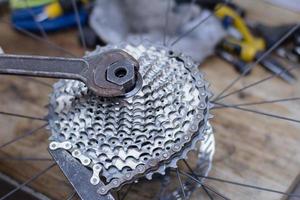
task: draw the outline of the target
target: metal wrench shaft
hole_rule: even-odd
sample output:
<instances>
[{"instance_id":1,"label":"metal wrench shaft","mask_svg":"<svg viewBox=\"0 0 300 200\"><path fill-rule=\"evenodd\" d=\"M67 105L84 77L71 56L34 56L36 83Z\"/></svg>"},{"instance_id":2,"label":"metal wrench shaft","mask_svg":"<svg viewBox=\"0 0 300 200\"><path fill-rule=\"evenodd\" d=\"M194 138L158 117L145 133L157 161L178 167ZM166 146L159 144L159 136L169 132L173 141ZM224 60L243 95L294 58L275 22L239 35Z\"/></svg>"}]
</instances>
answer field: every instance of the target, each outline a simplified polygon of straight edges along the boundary
<instances>
[{"instance_id":1,"label":"metal wrench shaft","mask_svg":"<svg viewBox=\"0 0 300 200\"><path fill-rule=\"evenodd\" d=\"M75 79L80 80L85 82L85 78L81 75L84 71L88 70L88 64L85 60L81 59L64 58L56 57L32 56L23 56L16 55L2 54L0 57L0 73L2 74L19 75L30 76L47 77L52 78Z\"/></svg>"},{"instance_id":2,"label":"metal wrench shaft","mask_svg":"<svg viewBox=\"0 0 300 200\"><path fill-rule=\"evenodd\" d=\"M84 82L88 88L95 92L98 96L111 97L128 96L136 93L142 84L141 76L138 71L139 65L135 59L127 53L121 50L117 49L95 55L82 58L68 58L56 57L34 56L0 54L0 74L20 75L27 76L43 77L67 79L75 79Z\"/></svg>"}]
</instances>

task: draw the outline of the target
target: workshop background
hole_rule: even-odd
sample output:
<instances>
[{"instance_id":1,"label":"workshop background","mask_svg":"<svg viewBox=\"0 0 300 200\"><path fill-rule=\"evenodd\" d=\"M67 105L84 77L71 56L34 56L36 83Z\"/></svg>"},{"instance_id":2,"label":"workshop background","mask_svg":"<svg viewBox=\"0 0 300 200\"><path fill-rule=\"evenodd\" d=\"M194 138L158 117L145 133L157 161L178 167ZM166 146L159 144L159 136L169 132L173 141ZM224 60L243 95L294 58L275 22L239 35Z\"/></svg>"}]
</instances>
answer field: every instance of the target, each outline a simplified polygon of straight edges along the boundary
<instances>
[{"instance_id":1,"label":"workshop background","mask_svg":"<svg viewBox=\"0 0 300 200\"><path fill-rule=\"evenodd\" d=\"M218 94L239 75L244 76L230 88L234 91L248 87L229 96L211 112L215 116L210 120L214 131L216 148L209 176L239 183L239 185L207 178L204 182L225 196L212 194L212 199L285 199L294 200L300 198L300 123L300 27L300 0L234 0L228 2L224 0L107 0L76 0L76 10L72 0L0 0L0 51L5 54L15 54L70 57L81 57L88 51L110 44L117 44L125 41L134 44L142 43L172 46L174 52L182 52L190 56L199 63L199 69L204 73L213 93ZM49 143L49 130L40 130L38 134L30 134L31 129L42 125L43 121L27 119L21 116L34 116L38 118L48 113L49 94L53 91L50 86L58 80L49 79L0 75L0 200L7 199L16 200L23 199L29 200L46 199L79 199L57 166L28 184L27 180L49 165L50 156L47 150ZM150 188L140 191L137 183L125 199L153 199L158 198L145 192ZM192 194L191 199L211 199L199 188ZM255 68L249 70L250 64L255 64ZM294 32L285 37L295 26ZM23 139L23 133L31 136ZM12 192L6 199L1 197ZM39 160L25 158L44 158ZM270 55L263 55L270 50Z\"/></svg>"}]
</instances>

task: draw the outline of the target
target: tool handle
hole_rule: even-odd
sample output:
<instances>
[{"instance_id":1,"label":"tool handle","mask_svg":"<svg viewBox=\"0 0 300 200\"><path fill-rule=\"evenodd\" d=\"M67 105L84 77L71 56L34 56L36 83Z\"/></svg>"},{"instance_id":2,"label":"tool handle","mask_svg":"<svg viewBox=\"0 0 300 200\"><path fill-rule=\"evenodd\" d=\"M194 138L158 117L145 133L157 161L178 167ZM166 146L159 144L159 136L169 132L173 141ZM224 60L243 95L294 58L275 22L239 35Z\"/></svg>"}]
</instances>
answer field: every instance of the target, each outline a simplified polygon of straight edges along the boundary
<instances>
[{"instance_id":1,"label":"tool handle","mask_svg":"<svg viewBox=\"0 0 300 200\"><path fill-rule=\"evenodd\" d=\"M88 69L88 64L85 60L81 59L67 58L55 57L33 56L29 56L5 54L0 54L0 74L20 75L27 76L47 77L52 78L75 79L84 81L84 77L81 74Z\"/></svg>"},{"instance_id":2,"label":"tool handle","mask_svg":"<svg viewBox=\"0 0 300 200\"><path fill-rule=\"evenodd\" d=\"M240 41L232 37L226 37L220 42L219 46L226 51L231 53L237 56L242 60L246 62L250 62L254 60L257 52L256 48L255 48L251 45L248 44L243 41Z\"/></svg>"}]
</instances>

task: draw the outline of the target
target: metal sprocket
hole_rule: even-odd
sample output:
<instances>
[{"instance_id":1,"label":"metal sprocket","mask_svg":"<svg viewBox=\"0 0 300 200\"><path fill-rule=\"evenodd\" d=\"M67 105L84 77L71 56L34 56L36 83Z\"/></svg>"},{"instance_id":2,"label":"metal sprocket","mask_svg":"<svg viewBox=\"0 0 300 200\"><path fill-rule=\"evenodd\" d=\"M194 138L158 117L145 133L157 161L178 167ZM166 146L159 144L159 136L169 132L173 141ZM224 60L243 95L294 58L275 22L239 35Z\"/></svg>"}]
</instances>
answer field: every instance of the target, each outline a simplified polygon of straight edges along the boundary
<instances>
[{"instance_id":1,"label":"metal sprocket","mask_svg":"<svg viewBox=\"0 0 300 200\"><path fill-rule=\"evenodd\" d=\"M100 182L100 176L105 178L107 184L99 189L99 193L105 194L112 189L118 188L125 184L133 181L139 177L146 176L150 179L152 174L156 172L162 172L165 167L176 167L177 160L184 158L189 151L194 148L196 142L204 140L208 122L210 105L209 100L210 94L207 83L203 80L203 75L199 72L198 67L189 57L177 54L163 47L147 45L134 46L127 44L116 46L110 46L103 48L98 48L88 55L95 55L114 48L123 49L139 61L141 74L143 78L143 87L135 96L124 99L113 99L97 97L80 82L71 80L62 80L54 85L54 90L50 99L49 124L52 134L50 138L50 149L65 148L85 166L94 171L90 183L96 185Z\"/></svg>"}]
</instances>

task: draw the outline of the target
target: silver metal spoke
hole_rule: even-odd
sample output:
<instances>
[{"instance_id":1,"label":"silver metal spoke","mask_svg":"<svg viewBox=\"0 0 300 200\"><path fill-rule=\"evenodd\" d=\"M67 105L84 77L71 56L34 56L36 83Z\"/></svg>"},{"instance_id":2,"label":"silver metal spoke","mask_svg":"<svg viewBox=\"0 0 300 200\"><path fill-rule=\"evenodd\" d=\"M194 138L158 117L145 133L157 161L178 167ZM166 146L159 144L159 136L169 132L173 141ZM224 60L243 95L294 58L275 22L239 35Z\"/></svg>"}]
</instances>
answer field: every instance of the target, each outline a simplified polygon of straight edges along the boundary
<instances>
[{"instance_id":1,"label":"silver metal spoke","mask_svg":"<svg viewBox=\"0 0 300 200\"><path fill-rule=\"evenodd\" d=\"M2 197L1 196L0 200L4 200L8 198L12 195L14 194L21 189L35 180L47 172L53 167L57 164L54 163L52 164L43 170L33 176L27 180L23 183L18 186L14 189Z\"/></svg>"},{"instance_id":2,"label":"silver metal spoke","mask_svg":"<svg viewBox=\"0 0 300 200\"><path fill-rule=\"evenodd\" d=\"M40 33L43 37L44 39L49 41L49 39L46 32L40 22L36 20L36 17L32 9L32 8L29 7L28 0L24 0L26 5L26 9L27 9L29 13L32 17L34 21L34 22L38 28Z\"/></svg>"},{"instance_id":3,"label":"silver metal spoke","mask_svg":"<svg viewBox=\"0 0 300 200\"><path fill-rule=\"evenodd\" d=\"M46 44L53 49L58 50L65 53L70 56L73 57L79 57L69 51L58 45L50 41L48 41L41 37L28 31L27 30L17 26L14 26L14 28L26 35L34 39L42 42ZM11 23L6 21L2 19L0 19L0 23L1 22L5 24L11 25Z\"/></svg>"},{"instance_id":4,"label":"silver metal spoke","mask_svg":"<svg viewBox=\"0 0 300 200\"><path fill-rule=\"evenodd\" d=\"M167 32L169 21L169 15L171 8L170 10L171 6L171 0L168 0L165 19L165 24L163 36L163 44L165 47L167 43L166 40L167 36Z\"/></svg>"},{"instance_id":5,"label":"silver metal spoke","mask_svg":"<svg viewBox=\"0 0 300 200\"><path fill-rule=\"evenodd\" d=\"M214 102L215 101L221 100L220 99L224 93L228 91L231 88L243 77L252 69L262 60L267 56L280 45L291 35L298 29L300 28L300 23L294 26L279 40L275 43L266 51L254 62L250 64L247 65L246 70L231 82L214 98Z\"/></svg>"},{"instance_id":6,"label":"silver metal spoke","mask_svg":"<svg viewBox=\"0 0 300 200\"><path fill-rule=\"evenodd\" d=\"M211 200L213 200L214 199L209 192L205 187L206 186L201 185L201 187L206 194L209 198ZM196 178L197 176L194 172L190 165L188 164L186 160L183 160L184 163L189 170L192 175L193 173Z\"/></svg>"},{"instance_id":7,"label":"silver metal spoke","mask_svg":"<svg viewBox=\"0 0 300 200\"><path fill-rule=\"evenodd\" d=\"M203 187L202 187L204 191L209 198L210 200L214 200L213 196L212 196L208 190L207 190L205 186Z\"/></svg>"},{"instance_id":8,"label":"silver metal spoke","mask_svg":"<svg viewBox=\"0 0 300 200\"><path fill-rule=\"evenodd\" d=\"M188 173L187 173L180 171L179 172L180 174L185 176L189 178L199 184L202 185L208 190L215 194L223 199L227 200L231 200L230 199L221 194L214 189L213 189L209 186L206 184L204 184L199 180L193 176Z\"/></svg>"},{"instance_id":9,"label":"silver metal spoke","mask_svg":"<svg viewBox=\"0 0 300 200\"><path fill-rule=\"evenodd\" d=\"M68 196L66 200L71 200L75 197L76 193L76 191L74 191L69 195Z\"/></svg>"},{"instance_id":10,"label":"silver metal spoke","mask_svg":"<svg viewBox=\"0 0 300 200\"><path fill-rule=\"evenodd\" d=\"M75 16L77 25L79 32L81 42L85 51L87 50L87 46L86 45L84 33L83 31L81 22L79 14L78 7L76 1L77 0L70 0L72 1L73 9L75 13Z\"/></svg>"},{"instance_id":11,"label":"silver metal spoke","mask_svg":"<svg viewBox=\"0 0 300 200\"><path fill-rule=\"evenodd\" d=\"M238 89L225 95L223 95L214 100L215 101L219 101L234 94L240 93L241 92L247 89L251 88L267 81L268 80L272 79L279 76L284 73L287 72L289 72L297 68L299 68L299 66L295 65L292 66L286 69L283 69L281 72L274 74L269 75L262 79L249 84L240 89Z\"/></svg>"},{"instance_id":12,"label":"silver metal spoke","mask_svg":"<svg viewBox=\"0 0 300 200\"><path fill-rule=\"evenodd\" d=\"M260 111L257 110L244 108L236 106L232 106L229 108L231 108L243 111L252 113L264 116L266 116L274 118L288 121L293 122L300 123L300 120L292 118L290 118L286 117L273 114ZM220 103L215 103L215 104L223 106L227 106L226 104Z\"/></svg>"},{"instance_id":13,"label":"silver metal spoke","mask_svg":"<svg viewBox=\"0 0 300 200\"><path fill-rule=\"evenodd\" d=\"M182 181L182 180L179 173L179 169L177 167L176 172L177 178L180 184L181 189L183 197L184 200L186 200L186 195Z\"/></svg>"},{"instance_id":14,"label":"silver metal spoke","mask_svg":"<svg viewBox=\"0 0 300 200\"><path fill-rule=\"evenodd\" d=\"M281 102L298 101L300 100L300 97L295 97L291 98L286 98L273 100L261 101L245 103L236 104L232 104L228 105L228 104L224 106L218 106L211 108L214 109L221 109L235 107L241 107L257 105L269 104ZM214 103L216 102L211 102ZM218 103L217 101L216 103Z\"/></svg>"},{"instance_id":15,"label":"silver metal spoke","mask_svg":"<svg viewBox=\"0 0 300 200\"><path fill-rule=\"evenodd\" d=\"M231 200L230 199L226 197L211 187L206 184L202 184L202 188L203 187L206 192L207 190L207 194L209 194L208 191L208 190L215 194L223 199L227 200ZM211 196L211 195L208 196L212 197Z\"/></svg>"},{"instance_id":16,"label":"silver metal spoke","mask_svg":"<svg viewBox=\"0 0 300 200\"><path fill-rule=\"evenodd\" d=\"M237 182L223 179L209 176L205 176L197 174L197 176L203 178L211 180L216 181L233 185L244 187L248 188L255 189L268 192L276 193L291 197L300 198L300 195L291 193L288 193L272 189L264 187L253 185Z\"/></svg>"},{"instance_id":17,"label":"silver metal spoke","mask_svg":"<svg viewBox=\"0 0 300 200\"><path fill-rule=\"evenodd\" d=\"M189 30L185 32L180 35L172 42L170 46L172 47L173 46L177 43L182 39L188 35L199 27L203 24L210 18L215 15L213 14L216 12L221 8L226 5L231 1L229 0L225 0L227 1L219 5L219 7L215 8L214 11L212 11L209 15L199 22Z\"/></svg>"},{"instance_id":18,"label":"silver metal spoke","mask_svg":"<svg viewBox=\"0 0 300 200\"><path fill-rule=\"evenodd\" d=\"M47 121L45 118L30 116L19 114L7 112L0 111L0 115L12 116L15 117L29 119L34 120Z\"/></svg>"},{"instance_id":19,"label":"silver metal spoke","mask_svg":"<svg viewBox=\"0 0 300 200\"><path fill-rule=\"evenodd\" d=\"M20 136L15 138L15 139L12 140L1 145L0 144L0 149L1 149L13 143L25 138L26 137L30 136L42 129L48 125L48 124L49 123L45 124L37 128L27 132Z\"/></svg>"}]
</instances>

